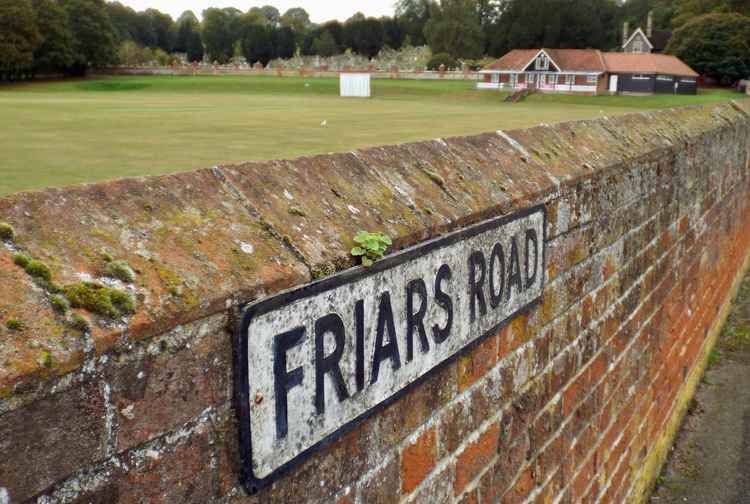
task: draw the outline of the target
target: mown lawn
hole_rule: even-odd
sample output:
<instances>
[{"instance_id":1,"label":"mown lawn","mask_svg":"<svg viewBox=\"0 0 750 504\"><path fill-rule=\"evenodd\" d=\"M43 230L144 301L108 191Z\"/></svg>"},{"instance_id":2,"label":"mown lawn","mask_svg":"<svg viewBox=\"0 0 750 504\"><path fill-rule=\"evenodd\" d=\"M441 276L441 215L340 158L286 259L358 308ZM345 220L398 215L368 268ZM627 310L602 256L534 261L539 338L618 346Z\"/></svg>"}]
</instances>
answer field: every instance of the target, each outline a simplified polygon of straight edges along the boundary
<instances>
[{"instance_id":1,"label":"mown lawn","mask_svg":"<svg viewBox=\"0 0 750 504\"><path fill-rule=\"evenodd\" d=\"M471 82L374 80L372 100L338 98L338 80L320 79L230 76L202 77L159 77L124 77L89 80L0 86L0 194L123 177L168 173L240 161L284 158L440 137L462 135L651 109L724 100L740 95L712 91L693 97L584 97L557 95L536 95L519 104L503 104L504 94L493 91L477 91Z\"/></svg>"}]
</instances>

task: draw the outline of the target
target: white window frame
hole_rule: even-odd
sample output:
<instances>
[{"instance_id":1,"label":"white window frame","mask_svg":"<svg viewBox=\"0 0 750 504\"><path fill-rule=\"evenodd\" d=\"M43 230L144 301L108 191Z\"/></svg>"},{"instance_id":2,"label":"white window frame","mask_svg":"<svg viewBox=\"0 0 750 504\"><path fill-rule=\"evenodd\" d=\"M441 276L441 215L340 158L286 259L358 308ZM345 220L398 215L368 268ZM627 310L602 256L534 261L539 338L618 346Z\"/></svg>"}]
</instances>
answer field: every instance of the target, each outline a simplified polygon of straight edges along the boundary
<instances>
[{"instance_id":1,"label":"white window frame","mask_svg":"<svg viewBox=\"0 0 750 504\"><path fill-rule=\"evenodd\" d=\"M535 82L535 77L536 77L534 73L527 73L526 76L526 83L529 84L534 84Z\"/></svg>"},{"instance_id":2,"label":"white window frame","mask_svg":"<svg viewBox=\"0 0 750 504\"><path fill-rule=\"evenodd\" d=\"M697 82L698 81L694 78L682 78L681 77L680 82L685 83L693 84Z\"/></svg>"},{"instance_id":3,"label":"white window frame","mask_svg":"<svg viewBox=\"0 0 750 504\"><path fill-rule=\"evenodd\" d=\"M635 80L650 80L651 78L651 76L644 74L633 74L632 79Z\"/></svg>"},{"instance_id":4,"label":"white window frame","mask_svg":"<svg viewBox=\"0 0 750 504\"><path fill-rule=\"evenodd\" d=\"M663 75L657 75L657 77L656 77L658 81L671 82L675 81L673 80L675 79L671 76Z\"/></svg>"},{"instance_id":5,"label":"white window frame","mask_svg":"<svg viewBox=\"0 0 750 504\"><path fill-rule=\"evenodd\" d=\"M575 85L575 78L576 76L572 74L567 74L565 77L565 81L566 85L571 86Z\"/></svg>"},{"instance_id":6,"label":"white window frame","mask_svg":"<svg viewBox=\"0 0 750 504\"><path fill-rule=\"evenodd\" d=\"M554 74L549 74L548 79L548 83L553 86L556 86L558 83L558 74L556 74L552 73Z\"/></svg>"},{"instance_id":7,"label":"white window frame","mask_svg":"<svg viewBox=\"0 0 750 504\"><path fill-rule=\"evenodd\" d=\"M500 74L494 73L491 76L491 83L496 84L498 84L500 81Z\"/></svg>"},{"instance_id":8,"label":"white window frame","mask_svg":"<svg viewBox=\"0 0 750 504\"><path fill-rule=\"evenodd\" d=\"M510 76L510 86L513 88L517 87L518 83L518 74L516 73L511 73Z\"/></svg>"},{"instance_id":9,"label":"white window frame","mask_svg":"<svg viewBox=\"0 0 750 504\"><path fill-rule=\"evenodd\" d=\"M545 55L547 54L541 53L538 57L535 62L535 68L536 70L545 71L549 70L549 62L550 64L549 58Z\"/></svg>"},{"instance_id":10,"label":"white window frame","mask_svg":"<svg viewBox=\"0 0 750 504\"><path fill-rule=\"evenodd\" d=\"M587 83L590 84L597 84L598 82L598 76L594 75L587 75Z\"/></svg>"}]
</instances>

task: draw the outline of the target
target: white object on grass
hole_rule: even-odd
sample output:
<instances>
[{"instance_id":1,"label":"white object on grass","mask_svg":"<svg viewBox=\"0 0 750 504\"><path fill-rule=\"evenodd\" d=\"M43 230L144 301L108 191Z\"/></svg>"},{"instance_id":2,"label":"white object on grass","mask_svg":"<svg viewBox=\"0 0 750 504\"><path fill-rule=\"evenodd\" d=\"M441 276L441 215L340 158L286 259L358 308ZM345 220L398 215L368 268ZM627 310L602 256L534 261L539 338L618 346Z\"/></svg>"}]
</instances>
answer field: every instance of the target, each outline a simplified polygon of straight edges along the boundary
<instances>
[{"instance_id":1,"label":"white object on grass","mask_svg":"<svg viewBox=\"0 0 750 504\"><path fill-rule=\"evenodd\" d=\"M367 73L340 73L340 95L343 97L371 97L371 75Z\"/></svg>"}]
</instances>

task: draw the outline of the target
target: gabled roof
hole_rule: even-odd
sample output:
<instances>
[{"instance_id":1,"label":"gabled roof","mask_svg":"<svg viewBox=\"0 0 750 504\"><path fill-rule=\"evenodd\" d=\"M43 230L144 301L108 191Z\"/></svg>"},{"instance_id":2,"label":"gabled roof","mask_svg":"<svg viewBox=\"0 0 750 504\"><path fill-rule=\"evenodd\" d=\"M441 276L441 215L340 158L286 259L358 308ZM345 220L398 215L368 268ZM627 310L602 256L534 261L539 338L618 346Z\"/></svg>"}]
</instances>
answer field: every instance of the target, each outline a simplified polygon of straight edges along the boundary
<instances>
[{"instance_id":1,"label":"gabled roof","mask_svg":"<svg viewBox=\"0 0 750 504\"><path fill-rule=\"evenodd\" d=\"M605 68L601 52L593 49L517 49L511 51L495 62L484 69L487 70L510 71L523 72L542 50L550 57L552 63L562 72L604 72Z\"/></svg>"},{"instance_id":2,"label":"gabled roof","mask_svg":"<svg viewBox=\"0 0 750 504\"><path fill-rule=\"evenodd\" d=\"M649 38L646 35L641 28L636 29L633 33L622 46L622 48L624 48L630 44L636 36L640 34L640 36L644 39L651 49L655 48Z\"/></svg>"},{"instance_id":3,"label":"gabled roof","mask_svg":"<svg viewBox=\"0 0 750 504\"><path fill-rule=\"evenodd\" d=\"M603 53L604 59L608 71L614 73L652 74L673 75L685 77L699 77L697 73L677 57L669 55L648 53Z\"/></svg>"}]
</instances>

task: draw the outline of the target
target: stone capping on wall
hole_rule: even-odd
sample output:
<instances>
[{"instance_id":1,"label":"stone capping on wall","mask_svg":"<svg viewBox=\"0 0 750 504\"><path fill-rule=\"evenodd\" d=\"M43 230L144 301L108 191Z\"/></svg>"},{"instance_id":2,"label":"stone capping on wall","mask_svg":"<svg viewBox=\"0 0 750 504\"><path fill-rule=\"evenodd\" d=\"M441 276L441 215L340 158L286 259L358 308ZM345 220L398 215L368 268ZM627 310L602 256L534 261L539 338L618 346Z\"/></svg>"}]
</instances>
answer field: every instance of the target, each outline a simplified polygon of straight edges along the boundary
<instances>
[{"instance_id":1,"label":"stone capping on wall","mask_svg":"<svg viewBox=\"0 0 750 504\"><path fill-rule=\"evenodd\" d=\"M395 250L488 218L551 199L649 152L676 146L703 133L749 119L750 105L744 100L713 105L681 108L464 137L450 138L279 161L255 162L155 177L137 178L17 194L0 199L0 220L12 224L17 234L15 242L0 248L0 323L0 414L15 408L63 377L83 370L101 355L125 353L134 345L184 324L222 312L279 291L355 265L349 254L353 236L361 229L382 231L395 238ZM50 303L49 294L12 262L16 250L49 264L55 282L63 285L102 277L105 255L127 263L136 271L136 281L130 288L137 297L137 310L132 316L115 320L76 310L92 320L92 330L83 334L69 325ZM548 239L564 231L567 220L586 216L551 215ZM21 329L10 330L5 326L8 320L20 320Z\"/></svg>"}]
</instances>

